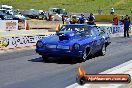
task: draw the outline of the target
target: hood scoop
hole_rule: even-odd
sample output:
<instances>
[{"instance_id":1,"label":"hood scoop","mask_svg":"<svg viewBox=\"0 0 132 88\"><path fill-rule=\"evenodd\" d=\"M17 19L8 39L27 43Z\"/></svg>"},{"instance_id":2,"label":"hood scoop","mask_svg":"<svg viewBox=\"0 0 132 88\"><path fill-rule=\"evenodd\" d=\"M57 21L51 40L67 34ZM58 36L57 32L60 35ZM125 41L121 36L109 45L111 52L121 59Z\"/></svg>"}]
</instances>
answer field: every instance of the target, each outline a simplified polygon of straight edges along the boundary
<instances>
[{"instance_id":1,"label":"hood scoop","mask_svg":"<svg viewBox=\"0 0 132 88\"><path fill-rule=\"evenodd\" d=\"M60 33L56 34L60 37L59 38L60 41L67 40L68 40L75 35L73 32L69 31L67 32Z\"/></svg>"},{"instance_id":2,"label":"hood scoop","mask_svg":"<svg viewBox=\"0 0 132 88\"><path fill-rule=\"evenodd\" d=\"M69 36L65 35L66 34L62 33L58 35L59 37L60 42L61 41L65 40L69 40Z\"/></svg>"}]
</instances>

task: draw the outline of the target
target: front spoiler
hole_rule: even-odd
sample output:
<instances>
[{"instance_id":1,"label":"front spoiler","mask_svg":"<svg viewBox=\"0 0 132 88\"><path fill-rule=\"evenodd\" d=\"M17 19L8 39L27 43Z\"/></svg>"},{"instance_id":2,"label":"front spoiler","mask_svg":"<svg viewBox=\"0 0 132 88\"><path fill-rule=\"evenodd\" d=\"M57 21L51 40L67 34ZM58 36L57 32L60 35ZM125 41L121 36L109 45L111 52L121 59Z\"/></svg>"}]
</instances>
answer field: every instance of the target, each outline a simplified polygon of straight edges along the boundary
<instances>
[{"instance_id":1,"label":"front spoiler","mask_svg":"<svg viewBox=\"0 0 132 88\"><path fill-rule=\"evenodd\" d=\"M81 58L82 56L82 51L77 51L63 50L46 50L36 49L36 53L38 53L40 55L45 55L51 57L77 57Z\"/></svg>"}]
</instances>

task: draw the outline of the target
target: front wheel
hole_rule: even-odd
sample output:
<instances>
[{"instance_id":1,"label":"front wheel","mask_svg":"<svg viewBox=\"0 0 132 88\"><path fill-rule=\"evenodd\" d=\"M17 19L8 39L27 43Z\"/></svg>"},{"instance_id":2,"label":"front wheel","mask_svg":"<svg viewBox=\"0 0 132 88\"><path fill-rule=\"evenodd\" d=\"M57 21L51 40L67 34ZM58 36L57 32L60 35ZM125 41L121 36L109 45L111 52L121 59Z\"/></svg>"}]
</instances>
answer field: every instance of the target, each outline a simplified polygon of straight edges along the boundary
<instances>
[{"instance_id":1,"label":"front wheel","mask_svg":"<svg viewBox=\"0 0 132 88\"><path fill-rule=\"evenodd\" d=\"M99 52L100 55L103 56L106 54L106 47L107 46L103 45L101 50Z\"/></svg>"},{"instance_id":2,"label":"front wheel","mask_svg":"<svg viewBox=\"0 0 132 88\"><path fill-rule=\"evenodd\" d=\"M44 62L48 62L48 58L50 57L43 55L42 54L42 58Z\"/></svg>"},{"instance_id":3,"label":"front wheel","mask_svg":"<svg viewBox=\"0 0 132 88\"><path fill-rule=\"evenodd\" d=\"M83 53L83 57L82 55L81 61L84 62L86 61L90 53L90 48L86 48L84 52Z\"/></svg>"}]
</instances>

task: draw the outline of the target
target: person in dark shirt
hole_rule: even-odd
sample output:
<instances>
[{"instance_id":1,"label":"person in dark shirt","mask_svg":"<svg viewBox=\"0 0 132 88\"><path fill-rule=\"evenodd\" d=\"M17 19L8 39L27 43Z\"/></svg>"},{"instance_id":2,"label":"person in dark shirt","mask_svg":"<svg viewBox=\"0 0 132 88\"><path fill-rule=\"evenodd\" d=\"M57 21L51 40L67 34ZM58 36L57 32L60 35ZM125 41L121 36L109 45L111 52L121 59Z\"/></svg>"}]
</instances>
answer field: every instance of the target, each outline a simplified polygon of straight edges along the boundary
<instances>
[{"instance_id":1,"label":"person in dark shirt","mask_svg":"<svg viewBox=\"0 0 132 88\"><path fill-rule=\"evenodd\" d=\"M120 19L119 22L120 20L120 25L123 25L124 19L124 17L122 15Z\"/></svg>"},{"instance_id":2,"label":"person in dark shirt","mask_svg":"<svg viewBox=\"0 0 132 88\"><path fill-rule=\"evenodd\" d=\"M129 23L130 24L131 24L130 17L128 17Z\"/></svg>"},{"instance_id":3,"label":"person in dark shirt","mask_svg":"<svg viewBox=\"0 0 132 88\"><path fill-rule=\"evenodd\" d=\"M63 24L65 23L65 19L63 14L62 16L62 20Z\"/></svg>"},{"instance_id":4,"label":"person in dark shirt","mask_svg":"<svg viewBox=\"0 0 132 88\"><path fill-rule=\"evenodd\" d=\"M84 15L82 13L80 19L79 17L79 22L80 24L84 24L85 20Z\"/></svg>"},{"instance_id":5,"label":"person in dark shirt","mask_svg":"<svg viewBox=\"0 0 132 88\"><path fill-rule=\"evenodd\" d=\"M90 15L88 18L88 24L91 25L95 25L94 20L95 22L95 18L93 14L91 12Z\"/></svg>"},{"instance_id":6,"label":"person in dark shirt","mask_svg":"<svg viewBox=\"0 0 132 88\"><path fill-rule=\"evenodd\" d=\"M128 38L129 36L129 32L130 20L128 16L127 14L124 20L124 37L126 37L126 33Z\"/></svg>"}]
</instances>

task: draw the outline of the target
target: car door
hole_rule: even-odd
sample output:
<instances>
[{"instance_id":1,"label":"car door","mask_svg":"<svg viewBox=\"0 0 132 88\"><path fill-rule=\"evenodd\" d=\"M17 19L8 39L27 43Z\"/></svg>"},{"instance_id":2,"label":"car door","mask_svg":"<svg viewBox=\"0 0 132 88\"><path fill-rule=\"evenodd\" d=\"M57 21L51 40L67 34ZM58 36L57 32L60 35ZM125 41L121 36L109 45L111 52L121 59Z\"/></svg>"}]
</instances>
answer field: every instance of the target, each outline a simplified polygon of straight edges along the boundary
<instances>
[{"instance_id":1,"label":"car door","mask_svg":"<svg viewBox=\"0 0 132 88\"><path fill-rule=\"evenodd\" d=\"M93 28L92 28L91 32L92 36L91 42L93 43L91 43L92 53L94 53L96 52L97 43L97 39L96 34Z\"/></svg>"},{"instance_id":2,"label":"car door","mask_svg":"<svg viewBox=\"0 0 132 88\"><path fill-rule=\"evenodd\" d=\"M100 50L102 46L101 45L102 37L101 37L99 32L97 28L95 26L92 30L93 39L94 43L94 52L96 52Z\"/></svg>"},{"instance_id":3,"label":"car door","mask_svg":"<svg viewBox=\"0 0 132 88\"><path fill-rule=\"evenodd\" d=\"M86 41L85 39L85 45L84 43L85 48L88 47L90 47L90 53L92 54L96 53L95 52L96 41L93 39L93 35L91 29L94 28L90 26L86 26L85 33L85 37Z\"/></svg>"},{"instance_id":4,"label":"car door","mask_svg":"<svg viewBox=\"0 0 132 88\"><path fill-rule=\"evenodd\" d=\"M98 29L96 28L95 27L95 31L97 35L96 34L97 38L96 37L97 41L97 51L99 51L102 47L103 41L102 43L103 39L101 35L100 37L100 33Z\"/></svg>"}]
</instances>

